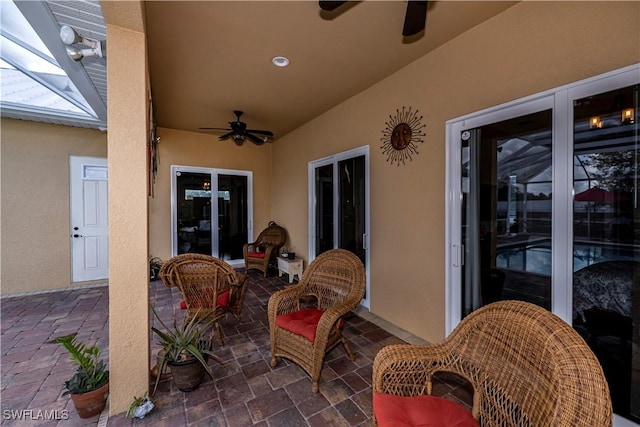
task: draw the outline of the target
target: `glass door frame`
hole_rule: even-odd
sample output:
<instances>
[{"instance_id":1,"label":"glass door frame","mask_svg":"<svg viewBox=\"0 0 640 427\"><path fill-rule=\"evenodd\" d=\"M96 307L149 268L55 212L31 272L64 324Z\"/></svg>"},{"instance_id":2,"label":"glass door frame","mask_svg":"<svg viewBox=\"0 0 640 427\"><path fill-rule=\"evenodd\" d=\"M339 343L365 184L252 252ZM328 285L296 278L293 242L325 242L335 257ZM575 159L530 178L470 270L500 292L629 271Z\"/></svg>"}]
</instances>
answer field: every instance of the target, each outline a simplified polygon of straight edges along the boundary
<instances>
[{"instance_id":1,"label":"glass door frame","mask_svg":"<svg viewBox=\"0 0 640 427\"><path fill-rule=\"evenodd\" d=\"M333 215L334 219L333 230L334 249L338 247L339 237L339 224L337 219L339 216L339 187L337 184L339 179L338 168L339 162L357 157L364 156L365 160L365 233L366 235L363 240L365 252L365 261L366 287L365 296L360 304L368 309L370 306L370 173L369 146L367 145L312 161L308 162L308 203L309 245L308 250L309 258L308 262L311 263L316 256L316 210L317 204L315 182L315 172L316 168L328 165L333 165Z\"/></svg>"},{"instance_id":2,"label":"glass door frame","mask_svg":"<svg viewBox=\"0 0 640 427\"><path fill-rule=\"evenodd\" d=\"M461 283L463 259L461 224L462 191L461 184L461 133L466 130L551 108L553 112L552 143L552 174L553 178L552 221L552 268L551 311L570 324L572 320L572 289L573 273L573 263L555 262L560 259L573 259L573 100L582 98L635 84L639 82L640 63L627 67L476 112L446 122L446 156L445 211L445 332L448 336L461 319Z\"/></svg>"},{"instance_id":3,"label":"glass door frame","mask_svg":"<svg viewBox=\"0 0 640 427\"><path fill-rule=\"evenodd\" d=\"M177 172L208 174L211 176L211 186L212 192L217 190L219 184L218 179L218 175L228 175L243 176L247 177L247 227L248 243L253 242L253 175L252 171L186 166L175 165L171 165L171 246L172 256L176 256L178 252L177 225L178 221L177 214L177 181L176 176ZM211 230L212 254L217 253L219 244L218 223L218 203L211 203ZM244 260L241 258L227 261L231 265L235 267L244 267Z\"/></svg>"}]
</instances>

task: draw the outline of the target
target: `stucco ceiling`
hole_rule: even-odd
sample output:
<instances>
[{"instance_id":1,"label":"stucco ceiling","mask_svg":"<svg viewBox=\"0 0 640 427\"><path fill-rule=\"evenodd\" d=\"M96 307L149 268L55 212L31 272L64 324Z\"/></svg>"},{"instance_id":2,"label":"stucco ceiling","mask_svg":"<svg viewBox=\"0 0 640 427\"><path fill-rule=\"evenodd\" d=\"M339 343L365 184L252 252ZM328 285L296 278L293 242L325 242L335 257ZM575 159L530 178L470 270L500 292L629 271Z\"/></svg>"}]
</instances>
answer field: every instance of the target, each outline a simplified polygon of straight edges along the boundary
<instances>
[{"instance_id":1,"label":"stucco ceiling","mask_svg":"<svg viewBox=\"0 0 640 427\"><path fill-rule=\"evenodd\" d=\"M272 130L275 134L275 140L300 126L473 27L511 7L516 2L456 1L429 1L426 30L411 40L403 40L401 34L406 6L406 1L375 1L353 2L331 14L321 12L317 1L150 1L145 3L146 23L152 91L156 121L159 126L197 132L199 127L226 127L228 122L234 119L233 110L245 111L243 118L250 128ZM276 68L270 60L277 55L286 56L291 62L287 68Z\"/></svg>"}]
</instances>

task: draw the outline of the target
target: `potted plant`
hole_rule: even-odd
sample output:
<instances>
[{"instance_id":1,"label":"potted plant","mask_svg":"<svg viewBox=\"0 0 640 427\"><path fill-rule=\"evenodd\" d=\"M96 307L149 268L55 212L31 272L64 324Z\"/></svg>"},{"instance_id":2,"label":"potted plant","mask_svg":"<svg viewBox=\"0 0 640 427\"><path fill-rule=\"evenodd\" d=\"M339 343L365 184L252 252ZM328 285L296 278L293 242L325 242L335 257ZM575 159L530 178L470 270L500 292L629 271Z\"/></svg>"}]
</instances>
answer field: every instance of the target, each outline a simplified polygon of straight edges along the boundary
<instances>
[{"instance_id":1,"label":"potted plant","mask_svg":"<svg viewBox=\"0 0 640 427\"><path fill-rule=\"evenodd\" d=\"M66 391L63 395L70 394L77 412L80 418L90 418L102 412L106 404L109 382L109 372L105 363L100 358L101 353L97 345L88 346L76 339L76 333L60 337L55 340L68 351L71 361L77 366L77 370L70 380L65 382Z\"/></svg>"},{"instance_id":2,"label":"potted plant","mask_svg":"<svg viewBox=\"0 0 640 427\"><path fill-rule=\"evenodd\" d=\"M281 253L281 256L284 258L291 259L295 259L295 252L293 252L293 248L290 248L286 246L283 246Z\"/></svg>"},{"instance_id":3,"label":"potted plant","mask_svg":"<svg viewBox=\"0 0 640 427\"><path fill-rule=\"evenodd\" d=\"M163 372L166 365L170 366L173 380L179 390L184 392L191 391L197 388L201 382L205 372L213 379L212 372L207 362L208 356L217 359L210 349L210 341L203 338L206 331L212 326L215 321L208 321L201 325L197 321L197 314L188 322L183 322L179 325L174 315L172 328L168 327L159 316L155 309L151 307L154 314L164 329L162 331L155 327L150 328L159 336L163 357L159 358L158 372ZM153 393L155 394L162 375L157 375Z\"/></svg>"},{"instance_id":4,"label":"potted plant","mask_svg":"<svg viewBox=\"0 0 640 427\"><path fill-rule=\"evenodd\" d=\"M163 263L162 259L158 257L151 257L149 261L150 275L150 280L157 280L158 278L158 274L160 270Z\"/></svg>"}]
</instances>

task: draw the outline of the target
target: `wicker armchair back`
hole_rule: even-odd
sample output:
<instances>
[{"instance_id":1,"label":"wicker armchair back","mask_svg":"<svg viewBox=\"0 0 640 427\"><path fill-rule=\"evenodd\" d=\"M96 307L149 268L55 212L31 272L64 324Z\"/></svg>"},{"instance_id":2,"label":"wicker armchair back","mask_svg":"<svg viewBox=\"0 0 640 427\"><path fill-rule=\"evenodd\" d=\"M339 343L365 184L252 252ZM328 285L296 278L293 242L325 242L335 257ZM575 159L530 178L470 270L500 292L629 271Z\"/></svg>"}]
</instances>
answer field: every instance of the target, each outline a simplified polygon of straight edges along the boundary
<instances>
[{"instance_id":1,"label":"wicker armchair back","mask_svg":"<svg viewBox=\"0 0 640 427\"><path fill-rule=\"evenodd\" d=\"M516 426L606 427L612 425L612 408L608 385L598 360L579 334L557 316L538 306L520 301L501 301L483 307L468 315L443 342L429 346L394 345L383 348L375 357L373 369L373 392L409 396L431 394L432 376L437 371L448 371L460 375L470 382L474 390L472 414L483 427Z\"/></svg>"},{"instance_id":2,"label":"wicker armchair back","mask_svg":"<svg viewBox=\"0 0 640 427\"><path fill-rule=\"evenodd\" d=\"M187 311L185 322L189 321L196 316L201 320L219 320L228 312L232 313L239 321L243 306L244 296L248 282L246 275L237 273L231 265L217 258L208 255L187 253L176 256L166 261L160 269L159 276L165 286L178 288L183 296ZM221 327L216 322L216 327L220 342L223 343ZM220 306L219 298L225 300L226 304ZM223 295L228 290L228 297Z\"/></svg>"}]
</instances>

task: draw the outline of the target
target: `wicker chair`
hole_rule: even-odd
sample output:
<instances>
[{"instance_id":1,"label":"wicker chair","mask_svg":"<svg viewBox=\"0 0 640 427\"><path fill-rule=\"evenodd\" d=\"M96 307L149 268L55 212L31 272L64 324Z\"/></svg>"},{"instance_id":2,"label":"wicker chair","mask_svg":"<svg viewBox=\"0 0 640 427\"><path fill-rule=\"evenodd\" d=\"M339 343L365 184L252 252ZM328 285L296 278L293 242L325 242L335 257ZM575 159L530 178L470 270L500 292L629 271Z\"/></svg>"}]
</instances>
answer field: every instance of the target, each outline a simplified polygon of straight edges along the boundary
<instances>
[{"instance_id":1,"label":"wicker chair","mask_svg":"<svg viewBox=\"0 0 640 427\"><path fill-rule=\"evenodd\" d=\"M248 283L247 276L243 274L239 274L227 263L217 258L201 254L188 253L176 256L163 263L158 276L167 287L177 287L183 295L184 300L182 304L187 311L185 322L189 322L195 315L201 320L219 320L228 313L232 313L239 321L244 302L244 297ZM223 335L220 325L216 321L216 330L220 344L224 344Z\"/></svg>"},{"instance_id":2,"label":"wicker chair","mask_svg":"<svg viewBox=\"0 0 640 427\"><path fill-rule=\"evenodd\" d=\"M535 305L519 301L501 301L482 307L465 318L443 342L429 346L393 345L383 348L375 357L373 370L374 414L376 410L376 398L391 396L415 396L431 394L432 376L435 372L446 371L458 374L470 382L474 390L472 414L482 427L509 426L607 427L612 425L612 407L608 386L599 362L581 337L566 323L548 311Z\"/></svg>"},{"instance_id":3,"label":"wicker chair","mask_svg":"<svg viewBox=\"0 0 640 427\"><path fill-rule=\"evenodd\" d=\"M272 368L277 365L276 357L285 357L302 367L312 378L312 391L316 393L325 355L338 344L342 343L351 360L355 359L342 333L343 320L340 318L356 307L364 296L365 286L365 269L360 259L351 252L341 249L333 249L320 255L310 264L297 285L291 286L276 292L269 298L268 309L272 357L271 362ZM305 308L301 304L301 298L308 299L303 297L315 297L314 308Z\"/></svg>"},{"instance_id":4,"label":"wicker chair","mask_svg":"<svg viewBox=\"0 0 640 427\"><path fill-rule=\"evenodd\" d=\"M255 242L243 245L243 253L246 270L253 269L258 269L264 273L264 277L267 277L269 264L275 261L278 254L279 250L284 244L286 240L286 230L272 221L271 221L266 229L261 232Z\"/></svg>"}]
</instances>

